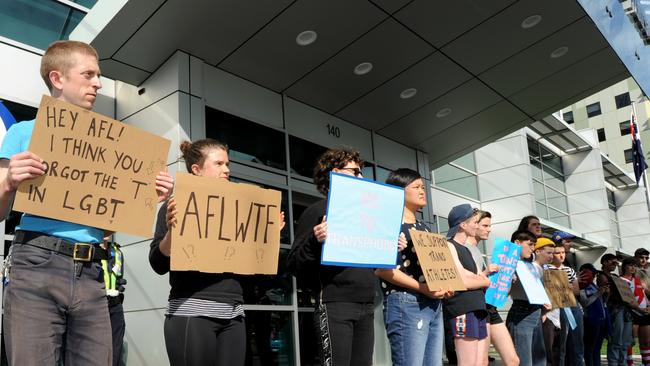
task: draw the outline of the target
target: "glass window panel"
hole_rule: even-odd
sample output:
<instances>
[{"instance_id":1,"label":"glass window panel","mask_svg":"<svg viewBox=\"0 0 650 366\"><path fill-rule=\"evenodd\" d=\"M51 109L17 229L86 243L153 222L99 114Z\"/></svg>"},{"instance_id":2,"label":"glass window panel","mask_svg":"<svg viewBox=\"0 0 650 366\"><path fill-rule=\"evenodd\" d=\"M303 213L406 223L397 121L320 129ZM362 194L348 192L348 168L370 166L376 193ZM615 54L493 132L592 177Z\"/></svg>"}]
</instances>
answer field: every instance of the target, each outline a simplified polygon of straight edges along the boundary
<instances>
[{"instance_id":1,"label":"glass window panel","mask_svg":"<svg viewBox=\"0 0 650 366\"><path fill-rule=\"evenodd\" d=\"M98 0L72 0L73 2L83 6L90 9L91 8L96 4Z\"/></svg>"},{"instance_id":2,"label":"glass window panel","mask_svg":"<svg viewBox=\"0 0 650 366\"><path fill-rule=\"evenodd\" d=\"M528 137L527 141L529 156L532 157L540 158L539 144L534 140L532 138Z\"/></svg>"},{"instance_id":3,"label":"glass window panel","mask_svg":"<svg viewBox=\"0 0 650 366\"><path fill-rule=\"evenodd\" d=\"M298 306L307 307L314 307L317 292L314 289L314 283L310 283L310 279L300 276L302 277L297 277L297 298ZM294 231L296 225L302 214L310 205L323 199L324 198L309 195L294 191L292 194L292 206Z\"/></svg>"},{"instance_id":4,"label":"glass window panel","mask_svg":"<svg viewBox=\"0 0 650 366\"><path fill-rule=\"evenodd\" d=\"M624 152L625 162L628 163L632 163L634 159L634 156L633 149L625 149Z\"/></svg>"},{"instance_id":5,"label":"glass window panel","mask_svg":"<svg viewBox=\"0 0 650 366\"><path fill-rule=\"evenodd\" d=\"M248 161L261 164L282 170L286 170L286 160L285 137L283 132L249 121L243 118L226 113L212 108L206 107L206 136L224 142L229 146L231 158L244 161Z\"/></svg>"},{"instance_id":6,"label":"glass window panel","mask_svg":"<svg viewBox=\"0 0 650 366\"><path fill-rule=\"evenodd\" d=\"M3 1L0 7L0 35L13 40L44 50L52 42L61 39L67 39L71 31L79 24L85 13L69 7L61 3L49 0L12 0L10 1Z\"/></svg>"},{"instance_id":7,"label":"glass window panel","mask_svg":"<svg viewBox=\"0 0 650 366\"><path fill-rule=\"evenodd\" d=\"M476 172L475 157L473 152L472 152L457 159L452 162L453 163L457 165L473 172Z\"/></svg>"},{"instance_id":8,"label":"glass window panel","mask_svg":"<svg viewBox=\"0 0 650 366\"><path fill-rule=\"evenodd\" d=\"M600 103L598 102L596 102L596 103L588 105L586 107L587 114L589 118L592 117L600 115L601 113Z\"/></svg>"},{"instance_id":9,"label":"glass window panel","mask_svg":"<svg viewBox=\"0 0 650 366\"><path fill-rule=\"evenodd\" d=\"M549 186L565 194L565 188L564 177L556 172L552 170L548 169L544 169L543 173L544 179L544 183Z\"/></svg>"},{"instance_id":10,"label":"glass window panel","mask_svg":"<svg viewBox=\"0 0 650 366\"><path fill-rule=\"evenodd\" d=\"M541 160L543 164L552 168L561 173L563 173L562 161L561 158L549 150L543 147L541 147L542 156Z\"/></svg>"},{"instance_id":11,"label":"glass window panel","mask_svg":"<svg viewBox=\"0 0 650 366\"><path fill-rule=\"evenodd\" d=\"M531 159L530 166L531 164L531 170L533 178L537 179L541 181L543 180L543 177L541 164L539 161Z\"/></svg>"},{"instance_id":12,"label":"glass window panel","mask_svg":"<svg viewBox=\"0 0 650 366\"><path fill-rule=\"evenodd\" d=\"M545 195L544 189L544 185L536 181L533 181L534 190L535 198L536 200L544 202L546 198Z\"/></svg>"},{"instance_id":13,"label":"glass window panel","mask_svg":"<svg viewBox=\"0 0 650 366\"><path fill-rule=\"evenodd\" d=\"M558 195L555 197L547 197L547 204L548 206L564 212L568 212L568 208L567 197L556 192L553 193ZM546 188L547 189L547 194L554 190Z\"/></svg>"},{"instance_id":14,"label":"glass window panel","mask_svg":"<svg viewBox=\"0 0 650 366\"><path fill-rule=\"evenodd\" d=\"M630 122L629 121L626 121L619 123L620 132L621 136L623 136L631 134Z\"/></svg>"},{"instance_id":15,"label":"glass window panel","mask_svg":"<svg viewBox=\"0 0 650 366\"><path fill-rule=\"evenodd\" d=\"M549 217L547 218L552 221L558 224L563 226L570 227L568 215L558 211L551 208L548 208Z\"/></svg>"},{"instance_id":16,"label":"glass window panel","mask_svg":"<svg viewBox=\"0 0 650 366\"><path fill-rule=\"evenodd\" d=\"M604 128L600 128L597 130L598 140L600 142L606 141L606 136Z\"/></svg>"},{"instance_id":17,"label":"glass window panel","mask_svg":"<svg viewBox=\"0 0 650 366\"><path fill-rule=\"evenodd\" d=\"M448 220L448 218L440 216L438 216L438 221L437 219L438 225L438 232L441 234L446 234L449 229Z\"/></svg>"},{"instance_id":18,"label":"glass window panel","mask_svg":"<svg viewBox=\"0 0 650 366\"><path fill-rule=\"evenodd\" d=\"M479 199L478 190L478 185L476 176L470 174L470 176L440 183L436 183L436 187L437 186L462 195L471 198L478 200Z\"/></svg>"},{"instance_id":19,"label":"glass window panel","mask_svg":"<svg viewBox=\"0 0 650 366\"><path fill-rule=\"evenodd\" d=\"M287 366L295 364L293 346L293 336L292 313L288 312L257 311L247 310L245 313L246 320L247 358L246 365L276 365Z\"/></svg>"},{"instance_id":20,"label":"glass window panel","mask_svg":"<svg viewBox=\"0 0 650 366\"><path fill-rule=\"evenodd\" d=\"M300 341L300 361L301 365L312 366L320 365L318 346L318 338L315 332L314 319L314 315L313 311L302 311L298 313Z\"/></svg>"},{"instance_id":21,"label":"glass window panel","mask_svg":"<svg viewBox=\"0 0 650 366\"><path fill-rule=\"evenodd\" d=\"M292 276L286 272L286 259L289 249L281 249L280 252L278 266L278 275L261 275L241 276L242 286L244 290L244 300L245 304L278 305L291 305L292 297Z\"/></svg>"},{"instance_id":22,"label":"glass window panel","mask_svg":"<svg viewBox=\"0 0 650 366\"><path fill-rule=\"evenodd\" d=\"M548 219L548 213L547 209L545 205L539 202L536 202L536 214L538 217Z\"/></svg>"},{"instance_id":23,"label":"glass window panel","mask_svg":"<svg viewBox=\"0 0 650 366\"><path fill-rule=\"evenodd\" d=\"M365 162L367 163L364 163L364 167L362 169L362 173L364 178L368 179L375 180L374 168L374 164Z\"/></svg>"},{"instance_id":24,"label":"glass window panel","mask_svg":"<svg viewBox=\"0 0 650 366\"><path fill-rule=\"evenodd\" d=\"M391 172L391 170L384 168L380 166L377 166L376 169L376 181L379 182L385 182Z\"/></svg>"},{"instance_id":25,"label":"glass window panel","mask_svg":"<svg viewBox=\"0 0 650 366\"><path fill-rule=\"evenodd\" d=\"M607 197L609 206L614 208L616 207L615 196L613 191L609 190L607 190Z\"/></svg>"},{"instance_id":26,"label":"glass window panel","mask_svg":"<svg viewBox=\"0 0 650 366\"><path fill-rule=\"evenodd\" d=\"M566 123L570 124L574 123L574 119L572 111L567 112L563 113L563 118Z\"/></svg>"},{"instance_id":27,"label":"glass window panel","mask_svg":"<svg viewBox=\"0 0 650 366\"><path fill-rule=\"evenodd\" d=\"M615 101L617 109L623 108L630 105L631 103L630 96L629 92L627 92L622 94L615 96Z\"/></svg>"},{"instance_id":28,"label":"glass window panel","mask_svg":"<svg viewBox=\"0 0 650 366\"><path fill-rule=\"evenodd\" d=\"M473 176L473 174L453 166L448 164L440 167L434 170L434 180L436 184L445 182L452 181L468 177Z\"/></svg>"},{"instance_id":29,"label":"glass window panel","mask_svg":"<svg viewBox=\"0 0 650 366\"><path fill-rule=\"evenodd\" d=\"M289 136L290 160L290 165L292 174L297 174L308 178L312 178L314 168L318 159L327 149L326 147L312 143L302 139L293 136Z\"/></svg>"}]
</instances>

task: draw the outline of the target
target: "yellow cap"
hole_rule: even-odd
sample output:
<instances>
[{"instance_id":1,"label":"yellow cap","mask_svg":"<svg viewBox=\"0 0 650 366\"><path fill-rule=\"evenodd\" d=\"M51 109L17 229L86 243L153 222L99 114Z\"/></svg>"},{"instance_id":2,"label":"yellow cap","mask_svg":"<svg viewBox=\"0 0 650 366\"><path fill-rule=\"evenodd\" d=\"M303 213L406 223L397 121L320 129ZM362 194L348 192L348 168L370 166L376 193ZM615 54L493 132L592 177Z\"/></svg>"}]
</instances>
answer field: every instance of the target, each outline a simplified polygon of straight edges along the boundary
<instances>
[{"instance_id":1,"label":"yellow cap","mask_svg":"<svg viewBox=\"0 0 650 366\"><path fill-rule=\"evenodd\" d=\"M555 246L554 242L553 241L549 239L544 237L541 237L537 239L535 246L535 250L542 248L546 246Z\"/></svg>"}]
</instances>

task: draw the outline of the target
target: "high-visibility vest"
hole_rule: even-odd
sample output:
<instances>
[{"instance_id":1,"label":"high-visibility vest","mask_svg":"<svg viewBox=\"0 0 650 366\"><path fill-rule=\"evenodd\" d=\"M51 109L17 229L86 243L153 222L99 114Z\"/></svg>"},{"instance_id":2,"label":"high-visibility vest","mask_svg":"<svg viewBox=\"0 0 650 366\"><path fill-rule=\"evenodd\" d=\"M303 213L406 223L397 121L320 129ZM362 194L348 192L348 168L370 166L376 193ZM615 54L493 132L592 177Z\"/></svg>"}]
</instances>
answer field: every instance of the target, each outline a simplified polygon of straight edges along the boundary
<instances>
[{"instance_id":1,"label":"high-visibility vest","mask_svg":"<svg viewBox=\"0 0 650 366\"><path fill-rule=\"evenodd\" d=\"M117 296L124 290L122 278L123 276L123 254L118 243L110 243L107 251L109 259L101 261L103 271L106 290L108 296Z\"/></svg>"}]
</instances>

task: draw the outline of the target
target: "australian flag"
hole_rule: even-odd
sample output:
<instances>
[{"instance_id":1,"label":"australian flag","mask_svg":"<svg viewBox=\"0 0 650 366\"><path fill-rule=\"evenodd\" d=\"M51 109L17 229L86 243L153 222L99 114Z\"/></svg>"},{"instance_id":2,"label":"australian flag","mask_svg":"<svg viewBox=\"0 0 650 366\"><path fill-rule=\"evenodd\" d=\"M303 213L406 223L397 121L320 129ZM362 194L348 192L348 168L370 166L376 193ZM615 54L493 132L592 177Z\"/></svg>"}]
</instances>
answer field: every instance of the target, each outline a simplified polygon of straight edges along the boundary
<instances>
[{"instance_id":1,"label":"australian flag","mask_svg":"<svg viewBox=\"0 0 650 366\"><path fill-rule=\"evenodd\" d=\"M637 184L638 184L644 172L648 167L645 160L641 144L640 137L637 126L635 113L634 106L632 108L630 122L630 128L632 139L633 165L634 172Z\"/></svg>"},{"instance_id":2,"label":"australian flag","mask_svg":"<svg viewBox=\"0 0 650 366\"><path fill-rule=\"evenodd\" d=\"M12 125L17 122L13 116L3 103L0 100L0 145L4 138L6 132L9 128Z\"/></svg>"}]
</instances>

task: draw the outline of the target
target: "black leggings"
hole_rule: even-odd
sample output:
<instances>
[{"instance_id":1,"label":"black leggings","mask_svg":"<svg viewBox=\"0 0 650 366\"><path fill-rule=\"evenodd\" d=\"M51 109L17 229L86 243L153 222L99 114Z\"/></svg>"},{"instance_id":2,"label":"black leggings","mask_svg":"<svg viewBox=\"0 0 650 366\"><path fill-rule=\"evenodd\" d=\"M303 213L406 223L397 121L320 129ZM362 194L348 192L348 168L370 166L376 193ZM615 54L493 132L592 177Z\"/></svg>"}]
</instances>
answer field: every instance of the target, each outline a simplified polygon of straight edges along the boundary
<instances>
[{"instance_id":1,"label":"black leggings","mask_svg":"<svg viewBox=\"0 0 650 366\"><path fill-rule=\"evenodd\" d=\"M325 309L317 310L315 316L317 335L320 339L321 365L334 366L370 366L372 362L374 341L374 305L370 303L328 302L324 304ZM327 327L320 326L326 321Z\"/></svg>"},{"instance_id":2,"label":"black leggings","mask_svg":"<svg viewBox=\"0 0 650 366\"><path fill-rule=\"evenodd\" d=\"M240 366L244 365L246 353L246 330L243 316L229 320L200 317L189 317L167 316L164 325L164 335L168 355L171 366L217 366L224 365Z\"/></svg>"}]
</instances>

